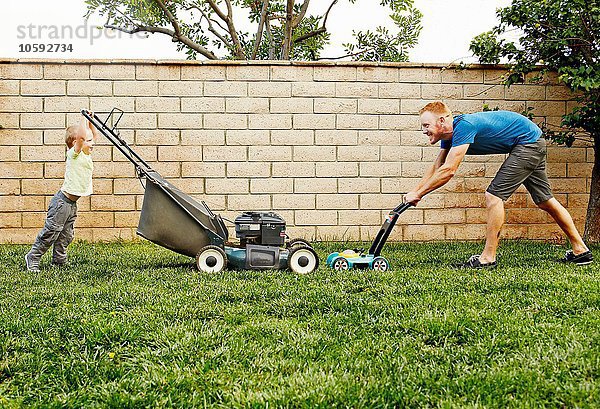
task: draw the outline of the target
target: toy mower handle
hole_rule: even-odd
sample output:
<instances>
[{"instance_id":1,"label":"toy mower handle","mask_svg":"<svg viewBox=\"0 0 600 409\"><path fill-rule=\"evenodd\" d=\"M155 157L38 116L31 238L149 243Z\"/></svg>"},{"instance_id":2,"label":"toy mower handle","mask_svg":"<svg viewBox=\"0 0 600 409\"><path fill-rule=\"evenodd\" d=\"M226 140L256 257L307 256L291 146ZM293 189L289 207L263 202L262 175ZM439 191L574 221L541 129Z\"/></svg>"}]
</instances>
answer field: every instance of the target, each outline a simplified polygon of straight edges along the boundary
<instances>
[{"instance_id":1,"label":"toy mower handle","mask_svg":"<svg viewBox=\"0 0 600 409\"><path fill-rule=\"evenodd\" d=\"M396 207L392 212L400 214L402 213L412 206L414 206L410 203L402 203Z\"/></svg>"},{"instance_id":2,"label":"toy mower handle","mask_svg":"<svg viewBox=\"0 0 600 409\"><path fill-rule=\"evenodd\" d=\"M413 205L410 203L401 203L389 213L371 246L368 253L376 257L380 255L381 251L387 240L389 236L401 213L402 213Z\"/></svg>"}]
</instances>

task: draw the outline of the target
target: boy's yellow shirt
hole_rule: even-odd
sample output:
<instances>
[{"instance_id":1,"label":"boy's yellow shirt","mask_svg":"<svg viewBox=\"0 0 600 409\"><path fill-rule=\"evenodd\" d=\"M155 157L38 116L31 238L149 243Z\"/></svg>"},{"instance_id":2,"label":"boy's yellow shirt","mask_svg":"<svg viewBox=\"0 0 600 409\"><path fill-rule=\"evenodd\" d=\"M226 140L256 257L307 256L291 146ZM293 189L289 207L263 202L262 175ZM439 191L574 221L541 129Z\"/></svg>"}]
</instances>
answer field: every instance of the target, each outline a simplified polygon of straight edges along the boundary
<instances>
[{"instance_id":1,"label":"boy's yellow shirt","mask_svg":"<svg viewBox=\"0 0 600 409\"><path fill-rule=\"evenodd\" d=\"M86 154L82 151L79 154L75 153L74 147L67 150L66 161L66 165L63 185L60 189L64 192L76 196L90 196L93 192L92 182L93 164L91 156Z\"/></svg>"}]
</instances>

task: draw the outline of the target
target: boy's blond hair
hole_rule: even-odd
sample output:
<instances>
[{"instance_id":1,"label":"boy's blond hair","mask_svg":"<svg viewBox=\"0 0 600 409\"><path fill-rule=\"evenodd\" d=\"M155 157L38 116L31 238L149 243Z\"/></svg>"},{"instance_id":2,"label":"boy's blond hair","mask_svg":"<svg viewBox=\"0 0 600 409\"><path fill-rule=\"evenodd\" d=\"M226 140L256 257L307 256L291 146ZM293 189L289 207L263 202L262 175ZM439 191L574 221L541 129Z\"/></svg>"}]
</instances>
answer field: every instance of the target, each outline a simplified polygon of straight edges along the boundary
<instances>
[{"instance_id":1,"label":"boy's blond hair","mask_svg":"<svg viewBox=\"0 0 600 409\"><path fill-rule=\"evenodd\" d=\"M71 125L73 126L69 126L66 130L65 138L65 142L69 149L72 148L77 138L80 131L80 126L78 125Z\"/></svg>"},{"instance_id":2,"label":"boy's blond hair","mask_svg":"<svg viewBox=\"0 0 600 409\"><path fill-rule=\"evenodd\" d=\"M420 116L421 115L425 112L431 112L433 113L441 116L452 115L451 111L445 103L441 101L436 101L429 103L422 108L419 112Z\"/></svg>"}]
</instances>

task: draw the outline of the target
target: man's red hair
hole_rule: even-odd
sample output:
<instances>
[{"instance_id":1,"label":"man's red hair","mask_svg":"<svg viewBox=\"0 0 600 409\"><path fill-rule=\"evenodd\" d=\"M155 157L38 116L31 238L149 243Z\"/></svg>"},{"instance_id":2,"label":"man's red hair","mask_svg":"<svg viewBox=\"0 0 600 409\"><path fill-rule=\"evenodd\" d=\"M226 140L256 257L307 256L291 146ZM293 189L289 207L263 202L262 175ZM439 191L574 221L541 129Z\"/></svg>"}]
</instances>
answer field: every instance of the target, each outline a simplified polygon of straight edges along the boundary
<instances>
[{"instance_id":1,"label":"man's red hair","mask_svg":"<svg viewBox=\"0 0 600 409\"><path fill-rule=\"evenodd\" d=\"M441 101L435 101L430 103L429 103L422 108L419 112L420 116L421 115L425 112L431 112L440 116L451 115L451 111L445 103Z\"/></svg>"}]
</instances>

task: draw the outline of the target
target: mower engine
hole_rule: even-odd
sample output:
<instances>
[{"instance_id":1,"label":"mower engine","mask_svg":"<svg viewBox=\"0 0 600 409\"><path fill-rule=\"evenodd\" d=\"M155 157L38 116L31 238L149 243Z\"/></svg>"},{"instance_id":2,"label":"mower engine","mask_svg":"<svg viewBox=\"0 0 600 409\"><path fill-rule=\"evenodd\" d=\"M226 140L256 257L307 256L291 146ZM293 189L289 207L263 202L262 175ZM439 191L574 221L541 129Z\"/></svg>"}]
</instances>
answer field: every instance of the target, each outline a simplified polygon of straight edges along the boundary
<instances>
[{"instance_id":1,"label":"mower engine","mask_svg":"<svg viewBox=\"0 0 600 409\"><path fill-rule=\"evenodd\" d=\"M236 235L240 240L241 248L229 248L227 252L228 262L235 267L242 269L259 269L286 268L288 264L287 255L287 250L282 249L285 245L286 238L285 227L285 220L278 215L272 212L245 212L235 218L235 227Z\"/></svg>"},{"instance_id":2,"label":"mower engine","mask_svg":"<svg viewBox=\"0 0 600 409\"><path fill-rule=\"evenodd\" d=\"M238 269L254 270L275 269L284 269L288 268L297 273L304 274L314 271L318 266L318 256L309 243L301 239L297 239L286 242L287 237L285 220L277 214L272 212L244 212L234 220L236 237L240 239L240 246L225 246L223 257L223 263ZM202 271L214 270L210 266L206 267L201 262L198 268ZM201 254L198 259L202 262L204 259Z\"/></svg>"},{"instance_id":3,"label":"mower engine","mask_svg":"<svg viewBox=\"0 0 600 409\"><path fill-rule=\"evenodd\" d=\"M272 246L284 246L286 237L285 228L285 220L280 216L272 212L244 212L235 219L235 227L236 235L240 240L242 246L249 244Z\"/></svg>"}]
</instances>

